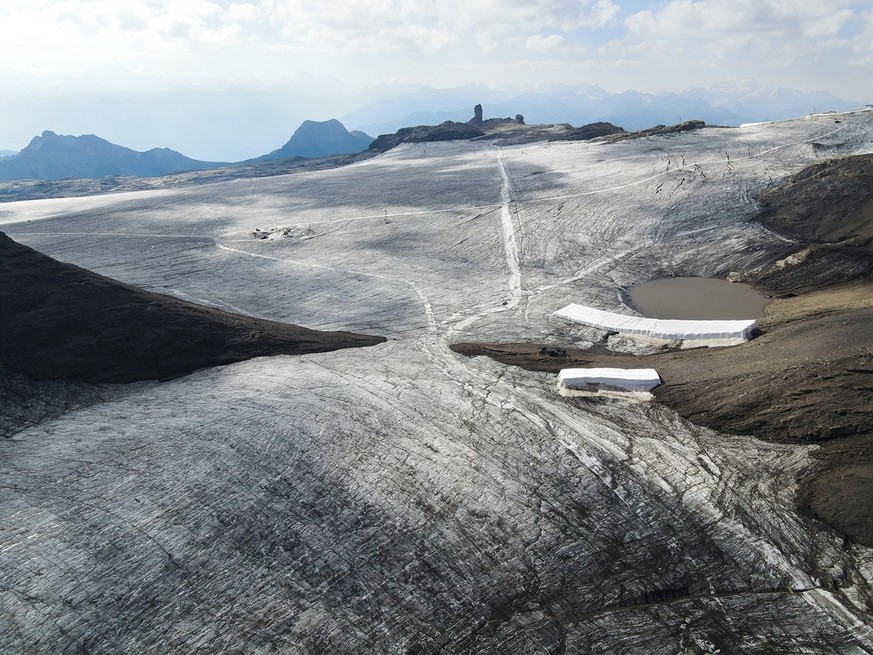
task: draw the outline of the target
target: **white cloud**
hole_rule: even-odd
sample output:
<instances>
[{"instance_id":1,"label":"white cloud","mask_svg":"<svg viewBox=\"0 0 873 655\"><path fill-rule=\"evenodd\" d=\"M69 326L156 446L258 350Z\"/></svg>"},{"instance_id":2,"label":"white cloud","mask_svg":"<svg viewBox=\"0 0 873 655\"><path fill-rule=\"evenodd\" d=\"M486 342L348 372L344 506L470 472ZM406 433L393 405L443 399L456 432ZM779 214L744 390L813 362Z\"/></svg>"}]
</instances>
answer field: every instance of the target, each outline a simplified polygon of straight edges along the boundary
<instances>
[{"instance_id":1,"label":"white cloud","mask_svg":"<svg viewBox=\"0 0 873 655\"><path fill-rule=\"evenodd\" d=\"M779 83L790 72L791 79L809 82L834 76L841 55L849 55L847 43L850 35L855 30L861 10L869 4L863 0L726 0L670 0L657 10L638 11L624 18L625 34L611 41L601 52L606 56L643 60L641 67L656 71L670 71L670 78L744 75Z\"/></svg>"},{"instance_id":2,"label":"white cloud","mask_svg":"<svg viewBox=\"0 0 873 655\"><path fill-rule=\"evenodd\" d=\"M863 15L859 21L860 28L851 43L851 50L854 55L854 63L863 66L873 64L873 11L868 11Z\"/></svg>"},{"instance_id":3,"label":"white cloud","mask_svg":"<svg viewBox=\"0 0 873 655\"><path fill-rule=\"evenodd\" d=\"M156 47L160 49L177 44L185 47L214 46L234 41L240 30L240 15L237 10L230 11L217 2L206 0L157 0L149 3L132 0L35 0L27 3L18 2L10 10L8 5L0 25L0 38L5 43L14 43L18 47L59 49L75 47L109 51L117 47Z\"/></svg>"},{"instance_id":4,"label":"white cloud","mask_svg":"<svg viewBox=\"0 0 873 655\"><path fill-rule=\"evenodd\" d=\"M744 35L770 38L781 41L788 38L806 39L837 35L854 15L850 6L857 3L840 0L830 0L826 3L815 0L671 0L659 12L641 11L626 18L629 34L651 39L692 39L733 40L739 45L743 45L739 37Z\"/></svg>"},{"instance_id":5,"label":"white cloud","mask_svg":"<svg viewBox=\"0 0 873 655\"><path fill-rule=\"evenodd\" d=\"M98 77L100 71L129 70L163 85L212 80L249 82L255 75L266 84L299 74L332 75L351 83L374 84L390 79L419 80L420 84L490 83L501 74L529 83L578 80L579 53L586 53L584 79L609 86L644 81L651 85L667 82L680 87L701 81L672 81L674 77L692 72L725 78L735 74L755 76L757 68L794 67L799 76L816 64L819 78L826 79L825 64L842 59L859 68L873 64L873 19L869 0L665 0L655 3L625 0L335 0L327 3L297 0L0 0L0 58L13 64L0 71L0 80L49 78ZM511 72L506 62L526 58L526 64ZM648 5L653 9L629 12L625 7ZM615 71L635 70L635 78Z\"/></svg>"},{"instance_id":6,"label":"white cloud","mask_svg":"<svg viewBox=\"0 0 873 655\"><path fill-rule=\"evenodd\" d=\"M304 72L333 74L372 82L399 76L418 75L425 84L438 79L454 79L451 69L468 60L483 65L492 60L508 61L515 51L526 51L532 59L580 51L578 38L617 24L620 9L616 0L340 0L325 3L304 0L0 0L0 59L16 62L14 70L0 71L0 80L24 76L34 79L100 78L103 71L125 69L151 78L156 83L177 84L182 77L197 82L207 79L249 81L253 74L266 81ZM135 83L132 75L121 84Z\"/></svg>"},{"instance_id":7,"label":"white cloud","mask_svg":"<svg viewBox=\"0 0 873 655\"><path fill-rule=\"evenodd\" d=\"M535 51L548 51L560 49L565 40L561 35L553 34L548 35L533 35L527 38L525 42L525 46L528 50Z\"/></svg>"},{"instance_id":8,"label":"white cloud","mask_svg":"<svg viewBox=\"0 0 873 655\"><path fill-rule=\"evenodd\" d=\"M338 0L320 3L300 0L250 0L230 3L217 0L4 0L0 15L0 39L13 40L20 46L51 47L58 44L57 35L67 47L75 44L106 48L122 43L165 48L183 41L189 48L235 43L238 38L261 41L266 48L280 42L287 47L320 51L391 51L405 47L435 50L463 41L475 43L477 36L497 42L534 36L544 31L561 32L602 27L617 17L620 8L611 0L387 0Z\"/></svg>"}]
</instances>

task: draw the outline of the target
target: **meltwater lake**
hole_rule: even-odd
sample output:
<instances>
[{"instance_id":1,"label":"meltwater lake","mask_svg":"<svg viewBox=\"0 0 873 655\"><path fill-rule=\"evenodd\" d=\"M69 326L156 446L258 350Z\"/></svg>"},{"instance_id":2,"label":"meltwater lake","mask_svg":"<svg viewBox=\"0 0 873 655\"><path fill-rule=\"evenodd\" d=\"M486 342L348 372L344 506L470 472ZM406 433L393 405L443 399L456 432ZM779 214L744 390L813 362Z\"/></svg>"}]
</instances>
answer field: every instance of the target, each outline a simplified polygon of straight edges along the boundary
<instances>
[{"instance_id":1,"label":"meltwater lake","mask_svg":"<svg viewBox=\"0 0 873 655\"><path fill-rule=\"evenodd\" d=\"M629 305L645 317L669 319L723 320L728 319L753 319L762 317L764 308L769 301L767 297L748 285L715 278L675 277L654 280L631 286L628 291Z\"/></svg>"}]
</instances>

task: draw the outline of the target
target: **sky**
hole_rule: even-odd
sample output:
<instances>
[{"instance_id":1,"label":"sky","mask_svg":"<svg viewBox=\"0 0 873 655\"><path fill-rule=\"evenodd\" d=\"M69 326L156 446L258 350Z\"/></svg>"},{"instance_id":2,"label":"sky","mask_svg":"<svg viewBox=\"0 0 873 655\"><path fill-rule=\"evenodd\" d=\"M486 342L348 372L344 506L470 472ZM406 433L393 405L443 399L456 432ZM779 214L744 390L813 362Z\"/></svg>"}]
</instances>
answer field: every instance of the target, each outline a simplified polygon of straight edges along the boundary
<instances>
[{"instance_id":1,"label":"sky","mask_svg":"<svg viewBox=\"0 0 873 655\"><path fill-rule=\"evenodd\" d=\"M470 84L528 86L545 82L598 84L612 93L631 88L645 92L676 91L733 79L753 79L764 85L826 91L847 99L873 102L873 2L841 0L667 0L655 3L636 0L297 0L1 0L0 17L0 102L14 96L122 89L158 89L178 86L219 87L238 84L260 88L302 79L349 89L398 88L417 86L452 87Z\"/></svg>"},{"instance_id":2,"label":"sky","mask_svg":"<svg viewBox=\"0 0 873 655\"><path fill-rule=\"evenodd\" d=\"M70 135L93 134L137 150L168 146L200 160L235 161L279 148L303 120L342 119L351 130L394 131L385 121L398 121L417 111L457 110L475 102L494 103L534 87L547 96L551 84L596 85L609 92L678 93L691 87L749 89L776 87L829 93L854 105L873 103L873 0L392 0L0 0L0 151L19 151L45 129ZM535 106L513 106L507 109L537 119ZM815 104L792 111L797 115L815 109ZM547 120L573 121L563 114ZM652 120L679 120L671 115Z\"/></svg>"}]
</instances>

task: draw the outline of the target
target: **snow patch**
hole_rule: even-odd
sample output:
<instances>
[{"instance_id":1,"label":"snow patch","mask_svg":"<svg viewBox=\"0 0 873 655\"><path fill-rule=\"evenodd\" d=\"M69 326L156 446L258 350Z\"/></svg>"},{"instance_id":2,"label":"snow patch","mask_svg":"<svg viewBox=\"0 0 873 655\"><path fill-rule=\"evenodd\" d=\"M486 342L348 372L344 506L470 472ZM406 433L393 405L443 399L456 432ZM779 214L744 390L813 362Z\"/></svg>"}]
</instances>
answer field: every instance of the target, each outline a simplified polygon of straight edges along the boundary
<instances>
[{"instance_id":1,"label":"snow patch","mask_svg":"<svg viewBox=\"0 0 873 655\"><path fill-rule=\"evenodd\" d=\"M656 370L651 368L630 369L612 368L569 368L559 371L558 381L565 387L578 390L609 389L623 391L648 391L662 383Z\"/></svg>"},{"instance_id":2,"label":"snow patch","mask_svg":"<svg viewBox=\"0 0 873 655\"><path fill-rule=\"evenodd\" d=\"M719 346L739 344L749 340L757 326L755 319L731 320L694 320L656 319L612 313L577 304L571 304L553 313L554 315L581 324L617 333L652 339L683 342L695 346Z\"/></svg>"}]
</instances>

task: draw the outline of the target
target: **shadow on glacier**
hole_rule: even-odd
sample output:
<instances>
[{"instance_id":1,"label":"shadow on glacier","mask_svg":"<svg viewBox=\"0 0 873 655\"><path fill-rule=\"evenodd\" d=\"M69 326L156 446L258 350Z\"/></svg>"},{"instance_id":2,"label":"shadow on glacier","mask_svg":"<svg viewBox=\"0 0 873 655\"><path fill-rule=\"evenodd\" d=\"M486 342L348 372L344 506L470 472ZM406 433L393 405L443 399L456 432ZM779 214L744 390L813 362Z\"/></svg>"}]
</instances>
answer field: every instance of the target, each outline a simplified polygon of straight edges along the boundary
<instances>
[{"instance_id":1,"label":"shadow on glacier","mask_svg":"<svg viewBox=\"0 0 873 655\"><path fill-rule=\"evenodd\" d=\"M607 484L554 439L516 415L451 408L455 391L438 384L370 386L353 368L343 373L286 357L284 374L255 362L199 373L164 385L138 400L155 419L155 430L78 432L78 440L66 440L62 425L49 439L61 447L54 457L39 456L46 443L4 446L11 485L6 507L34 506L58 518L53 542L32 541L26 561L10 550L0 577L29 580L34 562L52 558L41 584L64 580L52 600L29 605L31 612L57 619L32 626L49 643L71 642L106 652L134 642L147 650L169 643L191 646L210 632L210 653L240 646L345 653L405 648L405 652L558 652L562 643L635 645L638 652L676 650L691 634L731 653L753 644L819 638L830 644L848 642L851 636L818 626L813 609L788 592L787 584L753 548L628 467L602 459L611 480ZM196 418L174 417L172 397L181 393ZM377 357L369 366L375 379L390 374L389 365ZM226 409L215 417L206 410L218 397ZM96 457L85 479L75 471ZM732 603L760 593L763 602ZM398 421L397 406L403 409L409 421Z\"/></svg>"}]
</instances>

